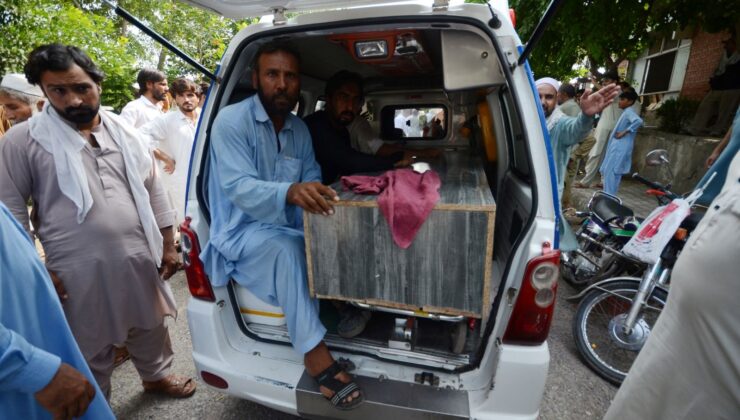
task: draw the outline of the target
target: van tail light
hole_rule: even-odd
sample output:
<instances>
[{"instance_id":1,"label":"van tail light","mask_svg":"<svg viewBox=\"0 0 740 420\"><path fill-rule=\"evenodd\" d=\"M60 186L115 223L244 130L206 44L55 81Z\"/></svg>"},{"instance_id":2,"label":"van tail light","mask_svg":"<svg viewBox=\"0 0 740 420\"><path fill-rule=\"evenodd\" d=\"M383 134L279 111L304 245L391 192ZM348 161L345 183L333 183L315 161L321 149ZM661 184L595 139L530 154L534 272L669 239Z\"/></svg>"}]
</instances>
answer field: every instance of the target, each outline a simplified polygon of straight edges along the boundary
<instances>
[{"instance_id":1,"label":"van tail light","mask_svg":"<svg viewBox=\"0 0 740 420\"><path fill-rule=\"evenodd\" d=\"M189 290L192 296L199 299L212 302L216 300L209 279L205 273L203 264L199 257L200 251L199 241L194 231L190 229L191 217L186 217L184 222L180 226L180 231L181 235L180 242L182 252L183 264L186 274Z\"/></svg>"},{"instance_id":2,"label":"van tail light","mask_svg":"<svg viewBox=\"0 0 740 420\"><path fill-rule=\"evenodd\" d=\"M511 20L512 23L512 27L516 28L516 14L514 9L510 8L509 11L509 16Z\"/></svg>"},{"instance_id":3,"label":"van tail light","mask_svg":"<svg viewBox=\"0 0 740 420\"><path fill-rule=\"evenodd\" d=\"M560 251L551 249L548 243L543 248L543 255L532 259L527 264L524 278L503 339L504 343L526 345L538 345L546 340L552 322L559 275Z\"/></svg>"}]
</instances>

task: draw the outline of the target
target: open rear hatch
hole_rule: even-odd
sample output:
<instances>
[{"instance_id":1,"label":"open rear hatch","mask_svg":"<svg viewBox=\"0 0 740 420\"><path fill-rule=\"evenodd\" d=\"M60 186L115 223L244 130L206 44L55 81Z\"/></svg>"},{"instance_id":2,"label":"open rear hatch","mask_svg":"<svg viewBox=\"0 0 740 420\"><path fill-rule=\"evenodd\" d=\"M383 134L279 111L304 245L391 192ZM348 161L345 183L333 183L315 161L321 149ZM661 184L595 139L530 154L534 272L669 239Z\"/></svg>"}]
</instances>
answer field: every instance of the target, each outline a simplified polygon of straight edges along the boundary
<instances>
[{"instance_id":1,"label":"open rear hatch","mask_svg":"<svg viewBox=\"0 0 740 420\"><path fill-rule=\"evenodd\" d=\"M304 12L315 10L328 10L375 4L379 1L365 0L344 0L340 1L326 0L300 0L296 1L284 0L181 0L183 1L211 11L226 17L236 19L250 17L258 17L273 14L277 11Z\"/></svg>"}]
</instances>

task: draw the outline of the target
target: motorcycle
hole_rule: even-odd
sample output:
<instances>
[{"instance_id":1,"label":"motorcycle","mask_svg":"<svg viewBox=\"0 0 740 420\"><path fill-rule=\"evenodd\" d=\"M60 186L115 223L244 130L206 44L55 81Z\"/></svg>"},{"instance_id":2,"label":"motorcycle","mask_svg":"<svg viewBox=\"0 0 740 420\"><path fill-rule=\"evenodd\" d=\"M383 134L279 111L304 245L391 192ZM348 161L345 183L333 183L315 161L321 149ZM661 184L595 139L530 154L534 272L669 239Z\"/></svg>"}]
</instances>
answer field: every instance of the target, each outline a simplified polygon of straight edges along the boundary
<instances>
[{"instance_id":1,"label":"motorcycle","mask_svg":"<svg viewBox=\"0 0 740 420\"><path fill-rule=\"evenodd\" d=\"M576 233L579 245L578 249L562 253L561 266L563 278L576 288L582 288L590 284L621 274L631 276L639 275L644 269L644 264L623 254L620 250L632 237L640 226L642 219L635 217L633 210L623 204L621 198L597 190L589 200L586 212L578 211L575 216L584 219ZM664 186L647 180L635 174L638 179L650 187L647 193L656 197L659 205L665 205L678 196L669 190L670 183ZM648 166L666 166L669 171L667 152L663 150L653 150L645 157Z\"/></svg>"},{"instance_id":2,"label":"motorcycle","mask_svg":"<svg viewBox=\"0 0 740 420\"><path fill-rule=\"evenodd\" d=\"M620 250L634 234L639 227L641 220L634 216L634 212L623 204L622 200L617 197L598 190L593 194L588 203L588 212L576 211L576 216L584 219L576 233L579 245L578 249L562 253L561 266L563 278L576 288L582 288L591 283L605 279L627 271L634 271L639 263L631 260L622 254Z\"/></svg>"},{"instance_id":3,"label":"motorcycle","mask_svg":"<svg viewBox=\"0 0 740 420\"><path fill-rule=\"evenodd\" d=\"M713 177L685 198L676 197L664 187L634 174L633 178L664 193L666 197L674 197L670 203L655 210L641 226L630 241L620 251L629 258L636 258L647 265L642 277L618 276L596 282L568 300L580 300L573 322L572 329L578 351L585 363L601 377L614 384L621 384L648 337L667 300L670 275L674 264L685 243L703 215L693 203L702 193ZM648 243L651 255L660 255L654 259L633 251L635 247L629 247L645 238L651 238L662 228L661 237L670 239ZM661 225L664 216L679 207L686 207L686 214L678 214L672 220L679 223Z\"/></svg>"}]
</instances>

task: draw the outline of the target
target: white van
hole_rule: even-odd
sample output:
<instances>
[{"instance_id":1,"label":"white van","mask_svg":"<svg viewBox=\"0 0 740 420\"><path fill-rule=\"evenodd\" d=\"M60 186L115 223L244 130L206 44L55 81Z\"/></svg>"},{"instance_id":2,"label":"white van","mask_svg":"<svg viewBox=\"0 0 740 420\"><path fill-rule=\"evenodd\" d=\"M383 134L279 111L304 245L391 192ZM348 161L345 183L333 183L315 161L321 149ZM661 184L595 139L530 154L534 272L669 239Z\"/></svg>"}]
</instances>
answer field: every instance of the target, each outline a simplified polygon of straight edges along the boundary
<instances>
[{"instance_id":1,"label":"white van","mask_svg":"<svg viewBox=\"0 0 740 420\"><path fill-rule=\"evenodd\" d=\"M193 0L188 1L228 17L267 16L236 34L224 55L203 111L191 162L185 223L181 224L183 254L191 295L187 310L196 368L203 381L221 392L306 418L364 418L409 419L420 418L535 419L538 415L548 370L549 354L546 340L553 314L559 262L555 176L542 111L528 66L518 62L522 49L507 2L450 5L441 0L386 5L371 1L261 1ZM322 318L329 331L325 340L335 357L351 362L356 380L365 393L365 403L348 413L334 408L319 394L317 385L304 370L302 356L293 351L279 309L266 305L234 282L224 287L212 287L197 256L209 238L209 206L205 192L210 132L215 118L222 108L253 94L249 65L259 45L277 38L287 40L300 51L302 92L297 113L301 118L321 108L325 81L339 69L357 72L365 78L366 114L377 137L386 142L440 149L444 158L463 154L483 177L473 187L484 186L496 205L484 289L488 295L481 316L396 307L361 298L345 299L374 313L365 332L349 340L335 334L322 304ZM435 117L443 126L434 136L399 134L392 119L405 109L425 114L420 127ZM473 265L452 251L440 257L439 267ZM454 291L459 279L447 277L439 287ZM459 238L472 244L475 232L459 231Z\"/></svg>"}]
</instances>

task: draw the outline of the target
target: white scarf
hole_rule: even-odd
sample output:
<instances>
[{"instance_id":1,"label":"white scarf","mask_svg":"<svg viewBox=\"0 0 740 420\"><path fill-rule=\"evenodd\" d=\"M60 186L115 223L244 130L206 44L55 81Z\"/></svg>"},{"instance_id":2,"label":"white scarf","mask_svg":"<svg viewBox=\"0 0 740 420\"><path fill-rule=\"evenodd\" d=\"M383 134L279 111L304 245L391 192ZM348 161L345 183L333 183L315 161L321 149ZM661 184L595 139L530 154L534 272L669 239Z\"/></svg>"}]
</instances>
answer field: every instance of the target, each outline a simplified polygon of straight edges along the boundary
<instances>
[{"instance_id":1,"label":"white scarf","mask_svg":"<svg viewBox=\"0 0 740 420\"><path fill-rule=\"evenodd\" d=\"M29 119L29 126L31 137L53 156L59 186L62 193L74 203L77 208L77 223L82 224L93 205L93 199L89 187L81 153L87 142L80 132L65 123L53 107L47 103L42 112ZM135 130L123 122L117 115L100 109L98 115L122 153L129 184L148 244L150 252L158 266L161 261L163 250L163 239L158 227L143 180L150 174L153 169L151 157L141 143Z\"/></svg>"},{"instance_id":2,"label":"white scarf","mask_svg":"<svg viewBox=\"0 0 740 420\"><path fill-rule=\"evenodd\" d=\"M551 133L553 129L560 119L567 116L560 109L559 107L556 107L550 115L546 119L546 124L548 133Z\"/></svg>"}]
</instances>

